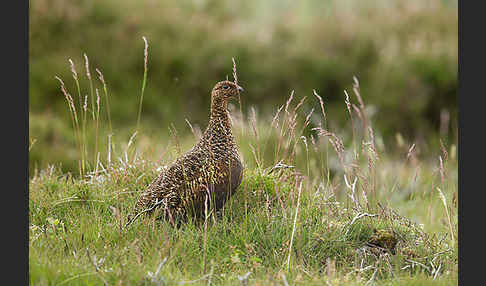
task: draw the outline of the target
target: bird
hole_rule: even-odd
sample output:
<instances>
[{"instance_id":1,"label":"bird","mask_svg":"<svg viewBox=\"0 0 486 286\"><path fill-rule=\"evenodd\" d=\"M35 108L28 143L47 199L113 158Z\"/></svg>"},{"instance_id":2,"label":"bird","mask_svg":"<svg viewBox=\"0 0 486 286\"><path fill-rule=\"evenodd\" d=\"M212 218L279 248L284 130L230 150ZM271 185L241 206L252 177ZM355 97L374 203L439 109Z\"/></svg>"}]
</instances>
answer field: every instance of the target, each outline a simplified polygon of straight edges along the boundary
<instances>
[{"instance_id":1,"label":"bird","mask_svg":"<svg viewBox=\"0 0 486 286\"><path fill-rule=\"evenodd\" d=\"M197 143L189 150L163 169L160 173L139 196L134 208L135 217L144 214L152 214L157 211L157 217L166 219L173 223L186 219L190 215L197 218L205 217L212 208L216 211L220 210L240 185L243 177L243 164L232 131L232 125L227 107L230 100L240 96L240 94L244 89L235 82L226 80L217 83L211 91L210 115L208 125Z\"/></svg>"}]
</instances>

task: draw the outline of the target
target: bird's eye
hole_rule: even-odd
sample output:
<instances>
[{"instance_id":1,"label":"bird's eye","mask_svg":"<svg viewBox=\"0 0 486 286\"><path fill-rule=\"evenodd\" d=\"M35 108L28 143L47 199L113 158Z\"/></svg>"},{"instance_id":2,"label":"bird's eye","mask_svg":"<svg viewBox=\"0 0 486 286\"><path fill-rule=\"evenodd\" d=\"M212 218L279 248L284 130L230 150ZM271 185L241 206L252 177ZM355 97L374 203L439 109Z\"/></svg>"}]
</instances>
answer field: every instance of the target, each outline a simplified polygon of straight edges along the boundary
<instances>
[{"instance_id":1,"label":"bird's eye","mask_svg":"<svg viewBox=\"0 0 486 286\"><path fill-rule=\"evenodd\" d=\"M231 87L227 85L226 85L222 87L224 88L223 89L227 90Z\"/></svg>"}]
</instances>

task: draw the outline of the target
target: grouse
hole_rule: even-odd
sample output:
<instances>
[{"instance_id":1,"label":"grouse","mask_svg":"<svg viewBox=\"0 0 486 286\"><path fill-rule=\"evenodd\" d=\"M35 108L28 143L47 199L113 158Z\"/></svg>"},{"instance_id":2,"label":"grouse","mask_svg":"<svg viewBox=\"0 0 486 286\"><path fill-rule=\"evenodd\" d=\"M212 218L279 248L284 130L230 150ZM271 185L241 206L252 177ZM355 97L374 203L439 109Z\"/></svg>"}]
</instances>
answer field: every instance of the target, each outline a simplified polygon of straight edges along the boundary
<instances>
[{"instance_id":1,"label":"grouse","mask_svg":"<svg viewBox=\"0 0 486 286\"><path fill-rule=\"evenodd\" d=\"M231 123L227 107L229 100L238 96L243 89L237 83L226 80L217 83L211 93L210 119L207 127L196 145L165 168L152 182L140 196L135 206L135 212L137 216L143 213L152 213L157 210L158 216L173 222L187 217L190 212L195 218L200 218L211 209L219 210L236 190L242 181L243 167L231 129Z\"/></svg>"}]
</instances>

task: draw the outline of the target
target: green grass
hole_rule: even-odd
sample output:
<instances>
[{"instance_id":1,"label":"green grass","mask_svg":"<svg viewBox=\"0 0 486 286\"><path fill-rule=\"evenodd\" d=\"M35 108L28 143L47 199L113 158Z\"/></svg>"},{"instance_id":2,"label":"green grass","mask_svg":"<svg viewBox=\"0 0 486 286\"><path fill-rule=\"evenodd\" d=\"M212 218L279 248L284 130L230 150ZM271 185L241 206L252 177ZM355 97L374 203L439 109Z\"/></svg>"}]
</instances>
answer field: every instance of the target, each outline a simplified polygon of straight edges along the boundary
<instances>
[{"instance_id":1,"label":"green grass","mask_svg":"<svg viewBox=\"0 0 486 286\"><path fill-rule=\"evenodd\" d=\"M312 133L301 119L291 128L293 115L299 115L296 101L289 101L288 113L283 109L278 119L279 125L270 126L271 119L239 119L234 113L234 130L246 167L243 181L237 193L219 214L202 221L190 221L176 229L168 222L149 219L138 219L126 229L122 228L139 194L158 174L157 169L177 156L174 137L169 147L160 145L146 134L134 138L131 145L120 140L113 143L112 165L108 169L106 159L102 159L97 173L89 172L83 179L76 173L65 173L56 165L33 171L29 185L29 268L31 285L177 285L184 282L192 282L196 285L240 285L239 277L249 272L249 285L265 285L271 283L295 285L357 285L373 281L377 285L457 285L457 160L450 147L441 169L437 157L446 155L439 147L429 156L419 156L413 151L407 156L408 147L396 155L384 153L384 146L376 144L376 155L365 145L358 145L361 134L357 128L354 137L344 131L343 165L327 138ZM380 252L368 245L377 230L378 241L385 241L390 234L397 243L393 252ZM177 139L184 151L196 141L193 135ZM307 136L307 148L300 136L307 132L316 137L314 145ZM445 207L449 209L454 239L452 239ZM295 168L271 168L280 161ZM437 187L445 194L447 206L443 205ZM354 200L351 196L354 177L357 177ZM353 154L359 154L359 159L353 159ZM376 130L375 141L380 141Z\"/></svg>"},{"instance_id":2,"label":"green grass","mask_svg":"<svg viewBox=\"0 0 486 286\"><path fill-rule=\"evenodd\" d=\"M364 1L356 0L324 1L320 0L288 1L275 0L269 1L250 0L234 3L211 0L160 2L121 0L88 1L30 0L29 21L29 111L38 116L52 115L69 122L69 113L61 113L65 103L54 75L60 76L76 96L76 84L67 65L70 57L78 70L82 96L92 93L84 72L84 53L89 57L93 84L105 99L94 68L100 68L109 86L111 114L114 127L133 124L139 116L141 87L144 68L144 35L150 46L149 66L142 107L141 128L167 130L168 124L174 123L181 132L185 117L201 125L205 124L208 111L200 106L209 106L209 91L217 81L232 75L228 67L233 56L238 64L241 85L245 88L242 108L245 113L255 105L260 115L267 115L293 90L299 95L312 96L312 88L325 98L328 115L340 126L347 117L342 111L343 88L350 90L352 76L356 75L363 82L362 89L381 119L374 122L384 136L392 139L397 131L409 139L420 137L436 139L441 112L449 112L451 124L457 121L458 8L457 0L392 0ZM33 148L38 165L45 167L47 160L58 150L50 147L56 142L48 141L42 152ZM41 139L45 133L32 132L30 136ZM449 134L457 130L452 125Z\"/></svg>"},{"instance_id":3,"label":"green grass","mask_svg":"<svg viewBox=\"0 0 486 286\"><path fill-rule=\"evenodd\" d=\"M236 276L251 272L249 278L252 285L282 281L282 273L290 283L305 285L312 282L316 285L327 282L349 285L368 281L376 270L375 280L378 284L407 285L412 282L423 285L449 285L457 283L457 244L452 244L444 219L446 218L438 197L420 195L408 202L392 204L399 209L402 204L413 203L419 214L421 209L427 209L436 219L422 227L394 214L390 209L354 210L345 206L350 203L325 194L326 190L317 190L313 187L303 188L289 268L286 264L296 206L295 172L287 171L280 176L266 175L265 171L256 169L246 170L239 192L229 201L220 215L208 220L206 231L203 224L191 221L177 229L166 222L148 219L136 221L125 230L122 228L139 192L156 176L155 164L138 162L130 167L118 165L110 172L91 180L79 180L54 168L42 171L30 181L30 239L29 270L32 285L56 285L69 281L69 285L99 285L104 279L110 285L163 285L149 282L147 274L155 271L160 263L166 259L156 279L175 285L180 282L206 277L197 284L206 285L210 279L213 284L240 284ZM375 230L393 230L398 241L395 254L375 254L365 246ZM365 211L378 216L359 218L353 222L353 218ZM431 272L441 265L435 282ZM101 260L98 271L91 260ZM418 222L428 222L424 215ZM277 189L282 202L278 201Z\"/></svg>"},{"instance_id":4,"label":"green grass","mask_svg":"<svg viewBox=\"0 0 486 286\"><path fill-rule=\"evenodd\" d=\"M269 117L252 109L244 115L234 106L230 107L234 134L244 162L245 169L243 181L237 192L219 213L213 213L201 221L191 220L179 227L152 218L138 219L125 228L130 213L139 195L158 174L161 167L177 157L179 150L187 150L195 143L198 133L194 123L193 134L138 129L138 123L121 128L106 123L110 121L107 104L102 104L101 118L89 116L91 109L83 110L75 97L74 104L78 118L88 115L82 129L74 120L70 123L58 119L53 115L32 115L30 128L44 130L53 140L37 137L29 147L31 163L36 161L34 151L46 153L48 142L56 142L57 157L52 157L47 167L32 164L29 179L29 275L31 285L241 285L288 285L456 285L458 280L457 211L457 159L454 141L443 144L409 142L398 135L396 141L387 140L374 124L375 118L361 100L367 98L355 81L350 97L342 105L343 115L348 118L343 129L325 114L327 100L321 107L318 95L305 97L292 93ZM70 173L63 166L66 162L72 164ZM355 108L346 109L348 100ZM105 98L112 95L108 87ZM56 124L52 130L47 122ZM72 131L81 130L82 136Z\"/></svg>"}]
</instances>

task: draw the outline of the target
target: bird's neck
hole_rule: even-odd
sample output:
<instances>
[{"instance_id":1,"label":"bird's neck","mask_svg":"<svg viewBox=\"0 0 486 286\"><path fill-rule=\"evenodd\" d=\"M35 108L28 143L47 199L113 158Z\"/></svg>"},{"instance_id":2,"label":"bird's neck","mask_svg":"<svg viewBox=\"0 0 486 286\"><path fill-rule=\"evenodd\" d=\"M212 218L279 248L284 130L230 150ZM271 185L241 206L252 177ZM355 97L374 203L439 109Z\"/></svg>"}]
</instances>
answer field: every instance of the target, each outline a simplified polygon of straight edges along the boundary
<instances>
[{"instance_id":1,"label":"bird's neck","mask_svg":"<svg viewBox=\"0 0 486 286\"><path fill-rule=\"evenodd\" d=\"M231 123L229 117L229 115L227 109L227 104L228 104L227 100L221 99L214 99L214 97L211 101L211 105L210 116L209 124L223 124L226 129L227 127L230 131L231 129Z\"/></svg>"},{"instance_id":2,"label":"bird's neck","mask_svg":"<svg viewBox=\"0 0 486 286\"><path fill-rule=\"evenodd\" d=\"M205 133L209 136L213 137L228 137L232 140L233 138L231 128L231 123L227 109L227 104L228 104L227 100L221 99L216 99L212 98L211 103L211 107L209 123ZM208 134L209 131L212 134Z\"/></svg>"}]
</instances>

